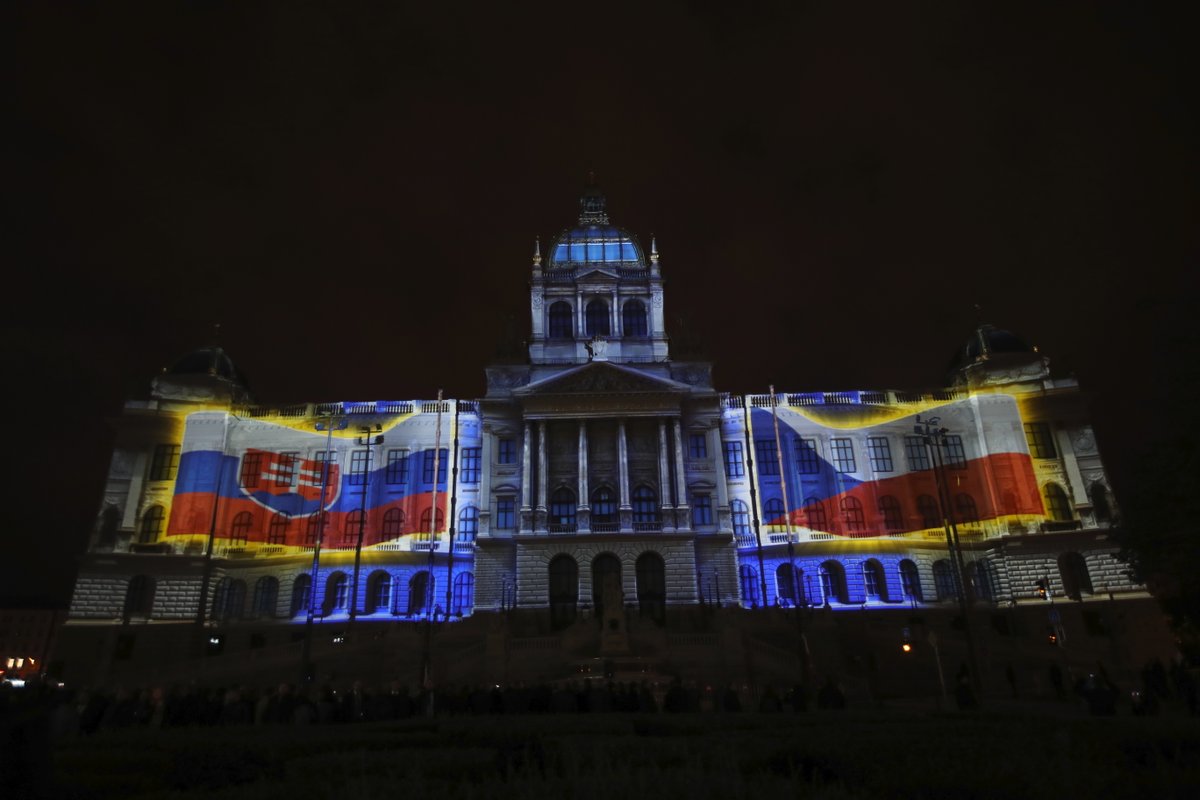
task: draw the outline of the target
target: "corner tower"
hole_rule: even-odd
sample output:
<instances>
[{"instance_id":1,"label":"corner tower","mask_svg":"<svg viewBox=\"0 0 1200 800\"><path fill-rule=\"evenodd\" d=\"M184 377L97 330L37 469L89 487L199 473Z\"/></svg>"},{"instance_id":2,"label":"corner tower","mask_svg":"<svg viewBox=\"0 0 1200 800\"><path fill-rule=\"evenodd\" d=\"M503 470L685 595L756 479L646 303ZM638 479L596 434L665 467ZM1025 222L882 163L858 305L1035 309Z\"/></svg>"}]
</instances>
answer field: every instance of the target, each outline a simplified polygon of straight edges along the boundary
<instances>
[{"instance_id":1,"label":"corner tower","mask_svg":"<svg viewBox=\"0 0 1200 800\"><path fill-rule=\"evenodd\" d=\"M619 363L651 363L668 361L668 344L663 318L663 284L656 245L652 239L649 260L633 234L610 223L604 195L591 180L580 199L579 223L556 236L544 257L539 243L535 248L530 285L531 337L529 347L530 362L535 365L585 363L589 361L607 361Z\"/></svg>"}]
</instances>

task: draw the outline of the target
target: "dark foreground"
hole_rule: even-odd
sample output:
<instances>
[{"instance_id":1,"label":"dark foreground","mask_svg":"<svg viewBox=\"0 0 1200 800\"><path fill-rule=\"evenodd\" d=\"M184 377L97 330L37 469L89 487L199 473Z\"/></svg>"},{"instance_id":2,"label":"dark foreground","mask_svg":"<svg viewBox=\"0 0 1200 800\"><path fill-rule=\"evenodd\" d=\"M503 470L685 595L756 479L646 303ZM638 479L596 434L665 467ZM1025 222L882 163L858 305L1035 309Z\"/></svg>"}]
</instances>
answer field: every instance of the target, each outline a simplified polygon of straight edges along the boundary
<instances>
[{"instance_id":1,"label":"dark foreground","mask_svg":"<svg viewBox=\"0 0 1200 800\"><path fill-rule=\"evenodd\" d=\"M1048 798L1083 797L1195 798L1200 792L1200 722L1188 715L1094 717L1068 704L940 714L926 710L828 710L797 713L637 713L416 717L400 721L301 726L228 725L210 728L113 728L40 746L28 741L17 765L6 758L5 798L155 798L159 797L300 798L632 798L941 797Z\"/></svg>"}]
</instances>

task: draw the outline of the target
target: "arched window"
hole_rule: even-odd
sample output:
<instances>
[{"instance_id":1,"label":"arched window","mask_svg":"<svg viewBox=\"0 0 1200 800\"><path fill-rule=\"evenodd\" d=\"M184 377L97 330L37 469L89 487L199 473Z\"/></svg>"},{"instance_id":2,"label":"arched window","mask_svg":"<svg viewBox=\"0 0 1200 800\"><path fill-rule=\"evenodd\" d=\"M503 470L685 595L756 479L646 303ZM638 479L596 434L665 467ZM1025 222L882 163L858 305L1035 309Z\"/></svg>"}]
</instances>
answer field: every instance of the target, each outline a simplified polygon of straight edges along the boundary
<instances>
[{"instance_id":1,"label":"arched window","mask_svg":"<svg viewBox=\"0 0 1200 800\"><path fill-rule=\"evenodd\" d=\"M415 616L432 611L432 601L434 594L433 581L428 571L422 570L413 575L409 582L408 616Z\"/></svg>"},{"instance_id":2,"label":"arched window","mask_svg":"<svg viewBox=\"0 0 1200 800\"><path fill-rule=\"evenodd\" d=\"M851 534L856 533L860 533L866 530L863 508L861 502L857 498L851 497L844 497L841 502L841 509L846 532Z\"/></svg>"},{"instance_id":3,"label":"arched window","mask_svg":"<svg viewBox=\"0 0 1200 800\"><path fill-rule=\"evenodd\" d=\"M570 304L564 301L558 301L549 306L549 338L556 339L568 339L573 338L572 311Z\"/></svg>"},{"instance_id":4,"label":"arched window","mask_svg":"<svg viewBox=\"0 0 1200 800\"><path fill-rule=\"evenodd\" d=\"M258 579L255 584L252 606L252 614L253 618L275 617L278 597L279 581L273 576L263 576Z\"/></svg>"},{"instance_id":5,"label":"arched window","mask_svg":"<svg viewBox=\"0 0 1200 800\"><path fill-rule=\"evenodd\" d=\"M369 577L367 583L367 591L365 601L365 613L371 614L386 612L390 609L391 603L392 576L384 570L375 570Z\"/></svg>"},{"instance_id":6,"label":"arched window","mask_svg":"<svg viewBox=\"0 0 1200 800\"><path fill-rule=\"evenodd\" d=\"M934 562L932 566L936 597L938 601L953 599L957 596L956 583L953 573L953 568L949 560L943 559Z\"/></svg>"},{"instance_id":7,"label":"arched window","mask_svg":"<svg viewBox=\"0 0 1200 800\"><path fill-rule=\"evenodd\" d=\"M254 516L249 512L241 512L234 516L230 530L230 536L231 544L236 545L246 545L250 533L254 526Z\"/></svg>"},{"instance_id":8,"label":"arched window","mask_svg":"<svg viewBox=\"0 0 1200 800\"><path fill-rule=\"evenodd\" d=\"M1065 593L1070 599L1081 600L1084 595L1092 595L1094 590L1085 559L1077 552L1067 552L1058 557L1058 566Z\"/></svg>"},{"instance_id":9,"label":"arched window","mask_svg":"<svg viewBox=\"0 0 1200 800\"><path fill-rule=\"evenodd\" d=\"M382 524L382 535L384 539L392 539L397 538L403 535L405 518L402 510L398 508L391 508L384 513Z\"/></svg>"},{"instance_id":10,"label":"arched window","mask_svg":"<svg viewBox=\"0 0 1200 800\"><path fill-rule=\"evenodd\" d=\"M133 618L149 618L152 612L155 589L155 581L153 577L142 575L135 575L128 583L123 610L123 618L127 621Z\"/></svg>"},{"instance_id":11,"label":"arched window","mask_svg":"<svg viewBox=\"0 0 1200 800\"><path fill-rule=\"evenodd\" d=\"M820 565L819 572L823 596L827 604L835 602L844 604L849 602L844 567L837 561L830 560L824 562Z\"/></svg>"},{"instance_id":12,"label":"arched window","mask_svg":"<svg viewBox=\"0 0 1200 800\"><path fill-rule=\"evenodd\" d=\"M600 486L593 491L591 497L591 524L593 532L615 532L618 528L619 524L614 494L608 486Z\"/></svg>"},{"instance_id":13,"label":"arched window","mask_svg":"<svg viewBox=\"0 0 1200 800\"><path fill-rule=\"evenodd\" d=\"M147 509L143 515L142 524L140 530L139 543L148 544L157 542L162 532L165 513L163 506L155 505Z\"/></svg>"},{"instance_id":14,"label":"arched window","mask_svg":"<svg viewBox=\"0 0 1200 800\"><path fill-rule=\"evenodd\" d=\"M343 533L342 540L344 545L355 545L359 540L360 530L363 534L363 543L366 543L365 532L366 513L360 508L349 513L346 517L343 526Z\"/></svg>"},{"instance_id":15,"label":"arched window","mask_svg":"<svg viewBox=\"0 0 1200 800\"><path fill-rule=\"evenodd\" d=\"M794 607L798 602L799 571L793 569L792 563L781 563L776 570L776 589L780 604L786 607Z\"/></svg>"},{"instance_id":16,"label":"arched window","mask_svg":"<svg viewBox=\"0 0 1200 800\"><path fill-rule=\"evenodd\" d=\"M244 616L245 610L246 585L244 581L225 577L218 582L213 598L212 619L223 622L238 619Z\"/></svg>"},{"instance_id":17,"label":"arched window","mask_svg":"<svg viewBox=\"0 0 1200 800\"><path fill-rule=\"evenodd\" d=\"M578 598L578 565L570 555L558 554L548 564L549 590L549 599L552 629L559 630L571 624L575 620Z\"/></svg>"},{"instance_id":18,"label":"arched window","mask_svg":"<svg viewBox=\"0 0 1200 800\"><path fill-rule=\"evenodd\" d=\"M749 508L746 503L740 500L733 500L730 505L733 530L739 545L753 544L751 533Z\"/></svg>"},{"instance_id":19,"label":"arched window","mask_svg":"<svg viewBox=\"0 0 1200 800\"><path fill-rule=\"evenodd\" d=\"M635 531L654 531L662 529L657 506L657 501L655 493L649 486L641 485L633 493L633 523Z\"/></svg>"},{"instance_id":20,"label":"arched window","mask_svg":"<svg viewBox=\"0 0 1200 800\"><path fill-rule=\"evenodd\" d=\"M645 305L639 300L633 299L626 302L622 309L623 334L627 337L643 337L648 335L647 319Z\"/></svg>"},{"instance_id":21,"label":"arched window","mask_svg":"<svg viewBox=\"0 0 1200 800\"><path fill-rule=\"evenodd\" d=\"M764 504L764 511L765 523L769 525L780 526L786 525L786 514L782 500L778 498L772 498Z\"/></svg>"},{"instance_id":22,"label":"arched window","mask_svg":"<svg viewBox=\"0 0 1200 800\"><path fill-rule=\"evenodd\" d=\"M468 543L474 542L478 531L479 509L474 506L468 506L460 512L458 528L458 541Z\"/></svg>"},{"instance_id":23,"label":"arched window","mask_svg":"<svg viewBox=\"0 0 1200 800\"><path fill-rule=\"evenodd\" d=\"M118 509L113 506L108 506L102 513L100 518L98 544L103 547L112 547L115 543L120 520Z\"/></svg>"},{"instance_id":24,"label":"arched window","mask_svg":"<svg viewBox=\"0 0 1200 800\"><path fill-rule=\"evenodd\" d=\"M758 575L755 569L750 565L744 564L739 566L739 579L743 604L752 608L757 608L760 604Z\"/></svg>"},{"instance_id":25,"label":"arched window","mask_svg":"<svg viewBox=\"0 0 1200 800\"><path fill-rule=\"evenodd\" d=\"M864 593L867 600L888 600L885 571L881 563L875 559L869 559L862 564L864 587Z\"/></svg>"},{"instance_id":26,"label":"arched window","mask_svg":"<svg viewBox=\"0 0 1200 800\"><path fill-rule=\"evenodd\" d=\"M805 500L805 511L807 523L807 527L811 530L820 532L827 531L829 527L824 503L815 497L810 497Z\"/></svg>"},{"instance_id":27,"label":"arched window","mask_svg":"<svg viewBox=\"0 0 1200 800\"><path fill-rule=\"evenodd\" d=\"M307 614L311 597L311 575L303 574L296 577L293 583L291 597L290 612L291 618Z\"/></svg>"},{"instance_id":28,"label":"arched window","mask_svg":"<svg viewBox=\"0 0 1200 800\"><path fill-rule=\"evenodd\" d=\"M290 516L284 512L278 512L272 515L269 525L268 532L268 544L275 545L281 545L285 544L290 523Z\"/></svg>"},{"instance_id":29,"label":"arched window","mask_svg":"<svg viewBox=\"0 0 1200 800\"><path fill-rule=\"evenodd\" d=\"M1112 517L1112 512L1107 487L1102 483L1098 481L1091 485L1089 494L1093 507L1094 514L1097 521L1109 521Z\"/></svg>"},{"instance_id":30,"label":"arched window","mask_svg":"<svg viewBox=\"0 0 1200 800\"><path fill-rule=\"evenodd\" d=\"M598 298L592 300L587 304L585 312L585 331L588 336L610 336L610 321L608 304L603 300Z\"/></svg>"},{"instance_id":31,"label":"arched window","mask_svg":"<svg viewBox=\"0 0 1200 800\"><path fill-rule=\"evenodd\" d=\"M323 615L327 616L348 611L349 591L348 580L346 574L339 571L332 574L327 579L323 604Z\"/></svg>"},{"instance_id":32,"label":"arched window","mask_svg":"<svg viewBox=\"0 0 1200 800\"><path fill-rule=\"evenodd\" d=\"M994 601L996 590L996 577L994 573L994 567L985 559L973 561L970 567L971 579L973 585L975 596L978 600L990 602Z\"/></svg>"},{"instance_id":33,"label":"arched window","mask_svg":"<svg viewBox=\"0 0 1200 800\"><path fill-rule=\"evenodd\" d=\"M888 495L880 496L878 503L880 516L885 530L890 533L902 531L904 527L903 515L900 503L895 497Z\"/></svg>"},{"instance_id":34,"label":"arched window","mask_svg":"<svg viewBox=\"0 0 1200 800\"><path fill-rule=\"evenodd\" d=\"M422 511L420 529L422 533L437 533L444 529L445 525L445 515L443 508L438 508L436 514L436 527L434 527L433 518L433 509L430 507Z\"/></svg>"},{"instance_id":35,"label":"arched window","mask_svg":"<svg viewBox=\"0 0 1200 800\"><path fill-rule=\"evenodd\" d=\"M325 511L312 514L307 521L305 533L305 545L312 546L316 544L319 537L323 540L325 536L329 531L329 512Z\"/></svg>"},{"instance_id":36,"label":"arched window","mask_svg":"<svg viewBox=\"0 0 1200 800\"><path fill-rule=\"evenodd\" d=\"M902 590L906 599L915 600L919 602L923 601L923 596L920 583L918 570L914 562L908 559L900 560L899 567L901 579Z\"/></svg>"},{"instance_id":37,"label":"arched window","mask_svg":"<svg viewBox=\"0 0 1200 800\"><path fill-rule=\"evenodd\" d=\"M969 493L958 493L955 497L955 507L959 523L971 523L978 522L979 518L979 513L974 499Z\"/></svg>"},{"instance_id":38,"label":"arched window","mask_svg":"<svg viewBox=\"0 0 1200 800\"><path fill-rule=\"evenodd\" d=\"M576 531L576 500L574 492L565 487L560 487L553 492L550 504L548 524L551 533L571 533Z\"/></svg>"},{"instance_id":39,"label":"arched window","mask_svg":"<svg viewBox=\"0 0 1200 800\"><path fill-rule=\"evenodd\" d=\"M618 558L610 553L604 553L595 557L592 562L593 598L593 606L598 617L602 617L604 612L604 600L606 591L611 587L623 591L622 574L622 567Z\"/></svg>"},{"instance_id":40,"label":"arched window","mask_svg":"<svg viewBox=\"0 0 1200 800\"><path fill-rule=\"evenodd\" d=\"M452 613L459 617L470 613L473 606L473 596L475 579L473 573L463 572L455 576L453 585L452 608Z\"/></svg>"},{"instance_id":41,"label":"arched window","mask_svg":"<svg viewBox=\"0 0 1200 800\"><path fill-rule=\"evenodd\" d=\"M1044 488L1044 496L1047 514L1051 520L1058 522L1069 522L1074 518L1070 502L1065 492L1058 484L1048 483Z\"/></svg>"},{"instance_id":42,"label":"arched window","mask_svg":"<svg viewBox=\"0 0 1200 800\"><path fill-rule=\"evenodd\" d=\"M926 529L939 528L943 528L943 522L941 512L937 500L929 495L920 495L917 500L918 513L922 521L922 527Z\"/></svg>"},{"instance_id":43,"label":"arched window","mask_svg":"<svg viewBox=\"0 0 1200 800\"><path fill-rule=\"evenodd\" d=\"M658 553L650 551L640 555L636 562L636 589L640 616L651 618L656 624L661 625L665 622L666 591L665 578L665 563Z\"/></svg>"}]
</instances>

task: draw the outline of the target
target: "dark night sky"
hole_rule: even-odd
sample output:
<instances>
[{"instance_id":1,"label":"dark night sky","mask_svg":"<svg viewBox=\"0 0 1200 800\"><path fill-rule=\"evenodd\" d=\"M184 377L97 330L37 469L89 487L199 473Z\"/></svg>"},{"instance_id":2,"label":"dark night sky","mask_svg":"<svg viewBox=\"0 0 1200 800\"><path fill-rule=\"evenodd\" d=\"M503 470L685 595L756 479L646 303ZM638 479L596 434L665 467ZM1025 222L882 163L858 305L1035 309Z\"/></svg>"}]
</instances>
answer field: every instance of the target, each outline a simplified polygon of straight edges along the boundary
<instances>
[{"instance_id":1,"label":"dark night sky","mask_svg":"<svg viewBox=\"0 0 1200 800\"><path fill-rule=\"evenodd\" d=\"M9 7L4 22L6 142L3 148L6 402L13 504L0 571L0 596L68 597L75 554L97 508L115 415L126 396L144 396L154 372L211 337L211 323L263 402L480 395L485 365L509 316L526 329L529 256L535 234L546 241L573 222L586 172L595 169L616 223L659 241L668 288L666 310L704 343L721 389L735 391L932 387L975 323L986 320L1024 335L1087 388L1118 493L1141 438L1185 409L1174 375L1190 363L1200 194L1192 19L1143 4L866 4L683 2L524 6L520 14L501 3L355 4L33 4Z\"/></svg>"}]
</instances>

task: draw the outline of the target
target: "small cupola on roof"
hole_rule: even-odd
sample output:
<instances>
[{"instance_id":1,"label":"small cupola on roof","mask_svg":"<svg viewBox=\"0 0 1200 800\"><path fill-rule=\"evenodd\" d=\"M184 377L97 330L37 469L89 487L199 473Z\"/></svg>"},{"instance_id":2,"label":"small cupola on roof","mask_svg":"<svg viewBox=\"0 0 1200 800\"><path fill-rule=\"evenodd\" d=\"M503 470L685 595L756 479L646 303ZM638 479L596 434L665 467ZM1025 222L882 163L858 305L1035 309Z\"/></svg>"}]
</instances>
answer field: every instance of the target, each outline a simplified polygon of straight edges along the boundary
<instances>
[{"instance_id":1,"label":"small cupola on roof","mask_svg":"<svg viewBox=\"0 0 1200 800\"><path fill-rule=\"evenodd\" d=\"M1030 380L1041 380L1048 376L1049 361L1032 346L1013 332L984 323L976 329L961 348L956 352L949 365L949 377L952 384L983 385Z\"/></svg>"},{"instance_id":2,"label":"small cupola on roof","mask_svg":"<svg viewBox=\"0 0 1200 800\"><path fill-rule=\"evenodd\" d=\"M589 183L580 199L580 212L578 225L562 232L555 240L550 249L549 268L573 268L584 265L605 264L616 266L645 268L646 262L640 247L631 233L610 223L605 196L595 183L593 178L589 175Z\"/></svg>"},{"instance_id":3,"label":"small cupola on roof","mask_svg":"<svg viewBox=\"0 0 1200 800\"><path fill-rule=\"evenodd\" d=\"M199 402L218 402L231 403L248 402L251 398L245 377L237 368L226 352L220 346L212 345L199 348L179 358L152 381L152 396L159 399Z\"/></svg>"}]
</instances>

